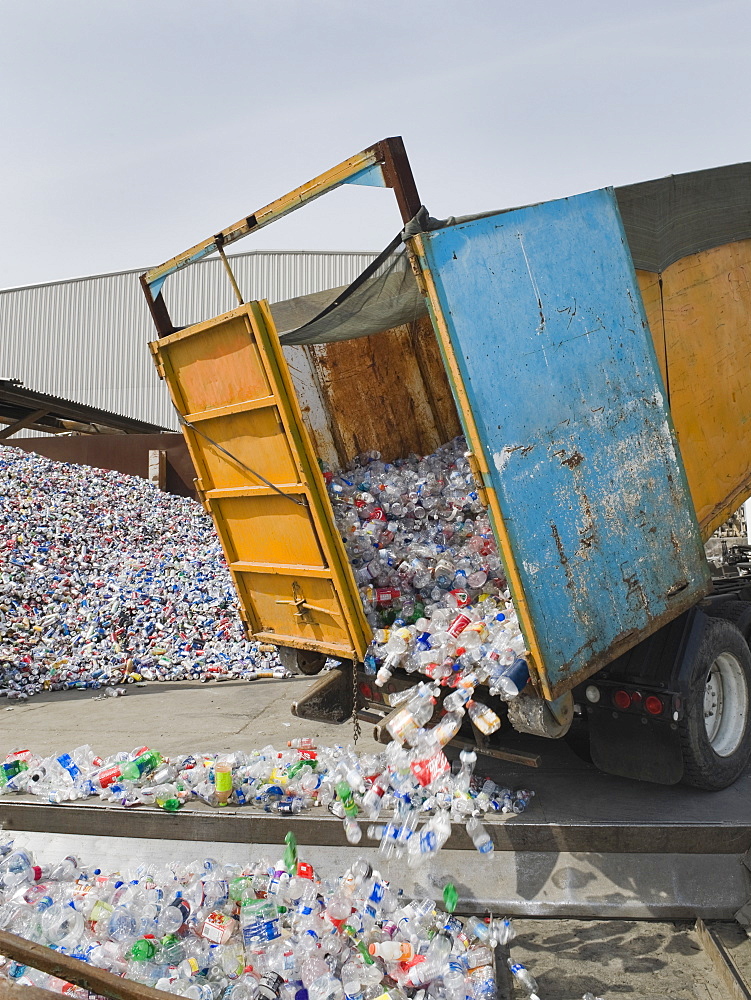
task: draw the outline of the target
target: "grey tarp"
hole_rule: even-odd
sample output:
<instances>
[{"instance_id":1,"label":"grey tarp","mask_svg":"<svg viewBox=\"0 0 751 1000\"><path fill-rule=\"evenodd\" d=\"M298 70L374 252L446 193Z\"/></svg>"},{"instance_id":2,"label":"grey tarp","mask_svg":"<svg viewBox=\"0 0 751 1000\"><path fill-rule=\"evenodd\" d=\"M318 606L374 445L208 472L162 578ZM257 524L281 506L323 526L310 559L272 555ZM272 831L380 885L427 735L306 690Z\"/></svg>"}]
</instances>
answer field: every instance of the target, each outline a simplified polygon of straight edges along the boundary
<instances>
[{"instance_id":1,"label":"grey tarp","mask_svg":"<svg viewBox=\"0 0 751 1000\"><path fill-rule=\"evenodd\" d=\"M280 303L271 307L282 345L325 343L367 336L408 323L427 313L426 306L411 270L406 250L403 246L387 255L371 276L346 288L319 295L328 295L329 301L321 308L309 315L304 325L290 326L291 322L307 308L313 296L306 296L287 303Z\"/></svg>"},{"instance_id":2,"label":"grey tarp","mask_svg":"<svg viewBox=\"0 0 751 1000\"><path fill-rule=\"evenodd\" d=\"M667 177L614 189L635 268L659 272L682 257L726 243L751 238L751 162ZM271 306L282 345L326 343L353 339L389 330L428 314L410 267L408 255L399 237L350 285ZM423 208L404 230L404 236L468 222L504 212L486 212L479 215L433 220Z\"/></svg>"}]
</instances>

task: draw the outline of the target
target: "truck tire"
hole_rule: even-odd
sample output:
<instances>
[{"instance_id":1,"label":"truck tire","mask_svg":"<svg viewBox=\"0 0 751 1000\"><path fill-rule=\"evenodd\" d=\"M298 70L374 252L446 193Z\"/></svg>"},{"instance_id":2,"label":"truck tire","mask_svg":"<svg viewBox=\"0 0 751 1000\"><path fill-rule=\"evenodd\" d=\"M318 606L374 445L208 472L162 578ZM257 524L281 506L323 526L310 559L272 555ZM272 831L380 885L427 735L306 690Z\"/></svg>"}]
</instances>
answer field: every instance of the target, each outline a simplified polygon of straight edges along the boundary
<instances>
[{"instance_id":1,"label":"truck tire","mask_svg":"<svg viewBox=\"0 0 751 1000\"><path fill-rule=\"evenodd\" d=\"M703 608L705 614L711 617L721 618L734 624L748 642L751 637L751 603L739 600L722 601L714 609L710 603L709 608Z\"/></svg>"},{"instance_id":2,"label":"truck tire","mask_svg":"<svg viewBox=\"0 0 751 1000\"><path fill-rule=\"evenodd\" d=\"M747 763L751 749L751 719L749 709L751 689L751 652L745 639L733 623L719 617L710 617L691 670L688 698L683 719L678 724L684 763L684 783L698 788L715 790L727 787L739 777Z\"/></svg>"},{"instance_id":3,"label":"truck tire","mask_svg":"<svg viewBox=\"0 0 751 1000\"><path fill-rule=\"evenodd\" d=\"M326 654L308 650L289 647L279 646L277 652L282 665L288 670L308 676L318 674L326 664L327 658Z\"/></svg>"}]
</instances>

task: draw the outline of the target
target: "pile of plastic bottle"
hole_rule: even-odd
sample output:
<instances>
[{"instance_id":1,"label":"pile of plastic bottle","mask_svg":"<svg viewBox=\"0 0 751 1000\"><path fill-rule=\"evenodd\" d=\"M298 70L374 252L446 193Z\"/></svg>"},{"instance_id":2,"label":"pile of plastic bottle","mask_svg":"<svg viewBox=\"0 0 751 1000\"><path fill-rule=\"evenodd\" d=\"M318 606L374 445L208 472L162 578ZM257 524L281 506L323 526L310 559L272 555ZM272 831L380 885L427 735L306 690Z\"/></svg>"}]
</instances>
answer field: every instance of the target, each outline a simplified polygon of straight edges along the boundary
<instances>
[{"instance_id":1,"label":"pile of plastic bottle","mask_svg":"<svg viewBox=\"0 0 751 1000\"><path fill-rule=\"evenodd\" d=\"M506 700L516 697L529 680L524 641L508 591L487 514L478 497L477 486L465 454L466 442L460 437L431 455L383 463L377 451L361 457L355 467L343 474L325 473L335 514L375 637L364 666L382 687L396 668L430 677L435 698L441 686L455 688L442 705L460 718L467 712L476 728L486 736L498 730L502 722L492 708L473 698L476 685L486 683L490 694ZM419 726L432 715L427 699L414 704Z\"/></svg>"},{"instance_id":2,"label":"pile of plastic bottle","mask_svg":"<svg viewBox=\"0 0 751 1000\"><path fill-rule=\"evenodd\" d=\"M5 446L0 453L0 693L21 700L43 689L93 688L142 680L205 680L217 677L256 678L258 669L280 669L276 656L245 640L234 589L210 518L195 501L167 494L141 478L54 461Z\"/></svg>"},{"instance_id":3,"label":"pile of plastic bottle","mask_svg":"<svg viewBox=\"0 0 751 1000\"><path fill-rule=\"evenodd\" d=\"M419 865L436 855L449 837L453 823L463 823L479 853L490 856L494 843L480 819L486 814L521 814L534 796L530 790L503 788L490 779L475 776L476 753L464 750L453 768L440 747L433 745L432 729L410 751L395 740L379 754L357 754L350 748L317 746L311 738L294 739L282 751L270 746L249 753L217 754L183 754L170 759L144 746L102 759L88 745L42 759L27 750L12 751L0 765L0 794L33 794L52 805L93 796L129 807L153 804L173 813L193 799L215 806L252 806L282 815L291 815L323 806L342 821L348 842L355 844L362 840L364 824L368 839L380 841L379 852L384 859L406 856L411 867Z\"/></svg>"},{"instance_id":4,"label":"pile of plastic bottle","mask_svg":"<svg viewBox=\"0 0 751 1000\"><path fill-rule=\"evenodd\" d=\"M492 1000L497 995L492 947L510 942L517 936L508 918L456 917L457 893L451 884L444 890L443 909L430 898L409 900L363 858L358 858L342 875L328 879L299 857L294 837L288 833L283 858L256 857L244 866L224 864L213 858L166 866L143 864L131 872L107 873L70 855L52 866L38 865L32 854L9 843L0 844L0 927L115 974L194 1000L376 1000L401 1000L424 995L445 1000ZM62 980L14 961L6 961L1 973L18 983L68 993L72 988ZM537 984L526 968L508 957L509 968L527 996L536 997Z\"/></svg>"}]
</instances>

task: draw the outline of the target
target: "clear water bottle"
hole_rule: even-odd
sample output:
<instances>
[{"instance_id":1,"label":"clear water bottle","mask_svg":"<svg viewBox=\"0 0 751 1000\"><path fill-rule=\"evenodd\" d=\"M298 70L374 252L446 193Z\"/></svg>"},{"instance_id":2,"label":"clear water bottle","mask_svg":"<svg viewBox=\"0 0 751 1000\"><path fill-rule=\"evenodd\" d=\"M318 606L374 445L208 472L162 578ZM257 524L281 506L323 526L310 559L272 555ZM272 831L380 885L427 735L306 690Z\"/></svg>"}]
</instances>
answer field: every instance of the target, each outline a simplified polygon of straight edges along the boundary
<instances>
[{"instance_id":1,"label":"clear water bottle","mask_svg":"<svg viewBox=\"0 0 751 1000\"><path fill-rule=\"evenodd\" d=\"M537 993L538 985L535 979L524 965L514 961L509 957L507 961L508 966L512 974L522 990L526 992L530 1000L540 1000Z\"/></svg>"},{"instance_id":2,"label":"clear water bottle","mask_svg":"<svg viewBox=\"0 0 751 1000\"><path fill-rule=\"evenodd\" d=\"M492 839L483 825L478 818L473 816L468 819L466 823L466 829L477 851L484 855L490 855L494 849L494 845Z\"/></svg>"}]
</instances>

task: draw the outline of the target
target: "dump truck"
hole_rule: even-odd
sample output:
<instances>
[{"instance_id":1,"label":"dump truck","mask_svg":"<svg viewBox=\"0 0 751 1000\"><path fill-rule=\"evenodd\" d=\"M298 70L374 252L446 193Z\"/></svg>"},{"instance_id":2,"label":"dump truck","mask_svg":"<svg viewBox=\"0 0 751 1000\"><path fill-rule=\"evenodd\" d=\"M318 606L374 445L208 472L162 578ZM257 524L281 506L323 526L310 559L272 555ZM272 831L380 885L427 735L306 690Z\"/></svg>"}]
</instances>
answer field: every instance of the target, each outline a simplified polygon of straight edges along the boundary
<instances>
[{"instance_id":1,"label":"dump truck","mask_svg":"<svg viewBox=\"0 0 751 1000\"><path fill-rule=\"evenodd\" d=\"M425 454L463 432L480 499L486 507L525 641L530 682L518 697L497 707L511 722L481 748L503 754L504 730L587 741L593 762L607 773L667 784L683 781L707 789L726 787L741 773L750 755L751 589L740 580L713 584L703 546L708 537L751 493L751 284L751 164L738 164L472 216L433 219L422 205L401 138L378 143L143 275L140 281L159 336L150 346L157 370L168 386L195 466L197 493L215 521L250 636L278 647L284 661L314 674L332 657L342 666L322 676L296 707L298 714L330 716L350 711L377 721L389 712L389 691L412 682L406 675L380 691L362 667L372 634L327 494L320 463L342 470L360 453L377 449L386 461L412 453ZM281 303L245 299L224 248L345 183L378 186L394 191L404 228L352 285ZM214 252L221 257L236 304L216 317L171 317L166 280Z\"/></svg>"}]
</instances>

